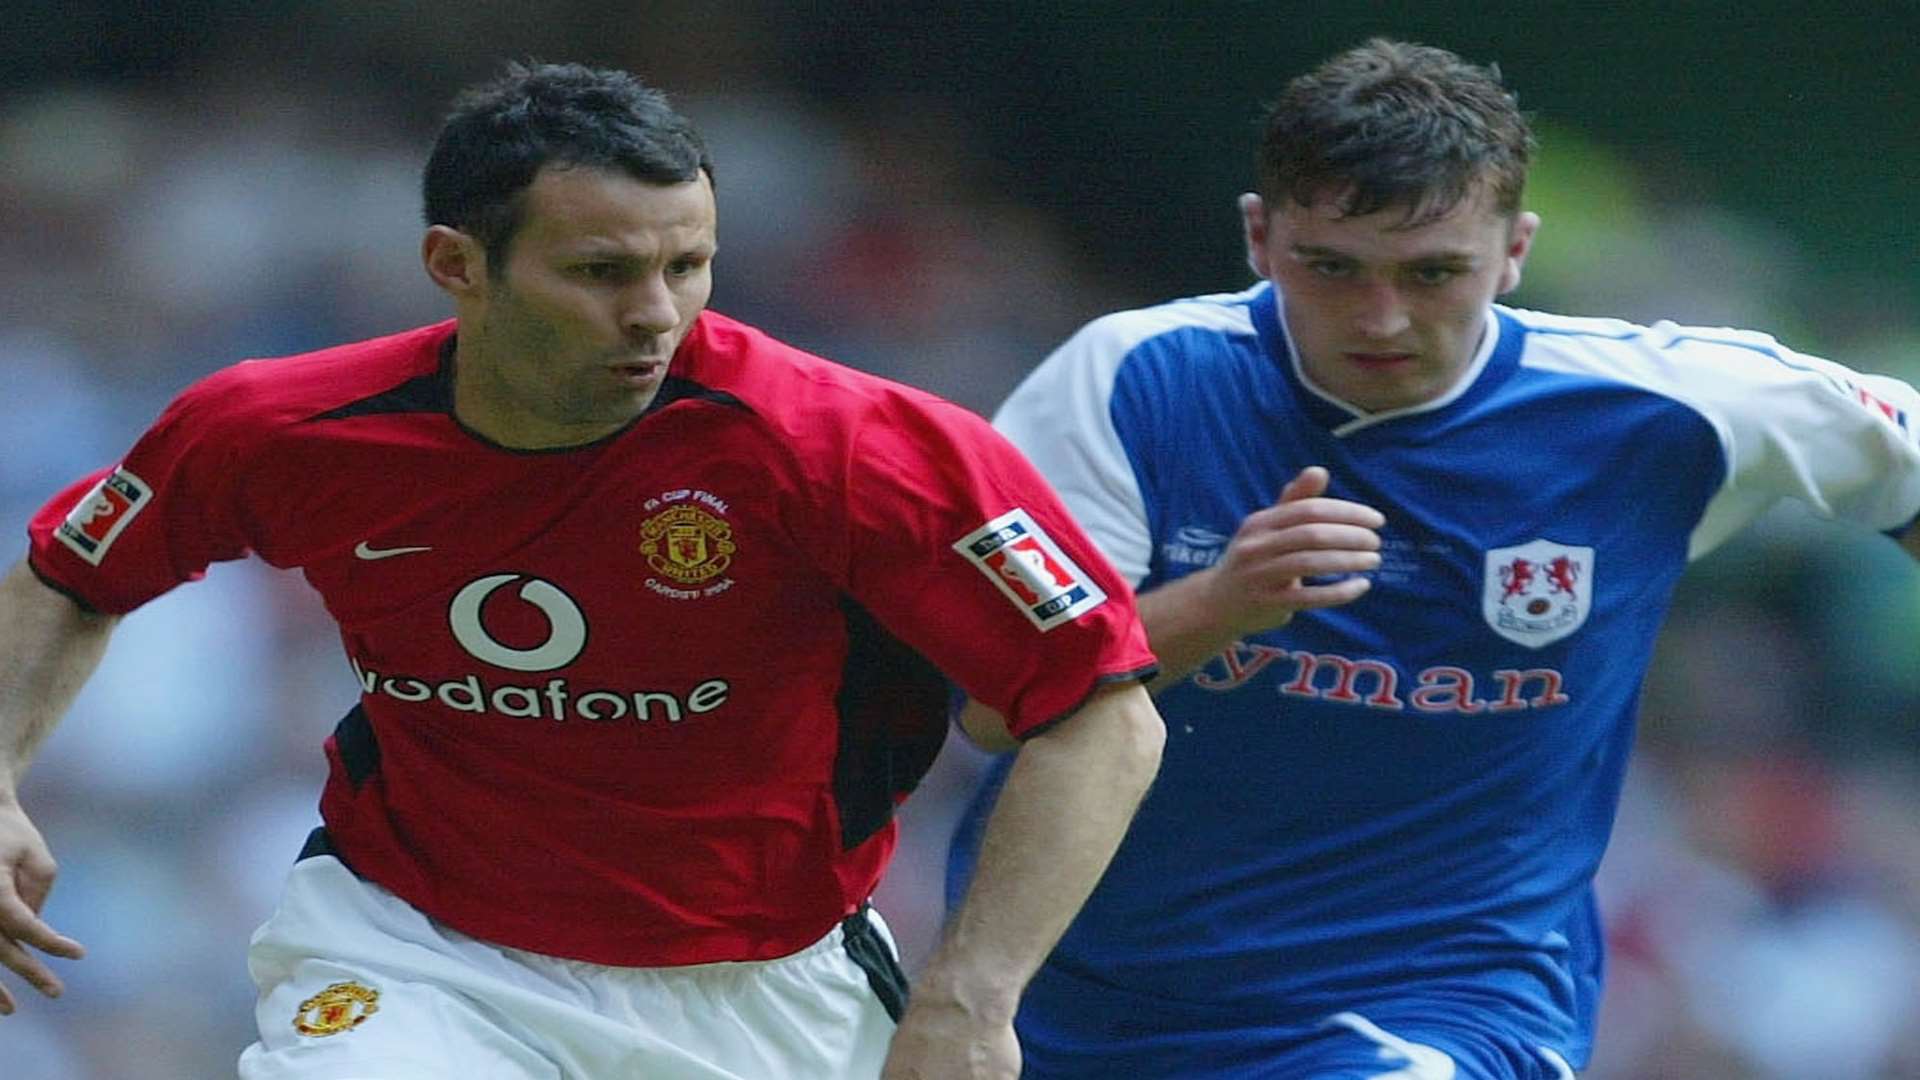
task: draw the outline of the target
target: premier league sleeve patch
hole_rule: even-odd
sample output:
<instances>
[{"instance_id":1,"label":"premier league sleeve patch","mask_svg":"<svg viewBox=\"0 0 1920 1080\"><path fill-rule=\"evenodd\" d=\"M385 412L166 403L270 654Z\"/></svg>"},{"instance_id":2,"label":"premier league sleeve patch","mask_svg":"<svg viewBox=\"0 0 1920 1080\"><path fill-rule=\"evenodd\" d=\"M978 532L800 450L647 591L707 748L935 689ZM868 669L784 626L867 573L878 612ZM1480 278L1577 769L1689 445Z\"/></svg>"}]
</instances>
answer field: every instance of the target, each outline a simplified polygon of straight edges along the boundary
<instances>
[{"instance_id":1,"label":"premier league sleeve patch","mask_svg":"<svg viewBox=\"0 0 1920 1080\"><path fill-rule=\"evenodd\" d=\"M115 540L151 499L152 491L148 485L123 467L119 467L107 476L76 504L56 530L56 538L90 564L98 566Z\"/></svg>"},{"instance_id":2,"label":"premier league sleeve patch","mask_svg":"<svg viewBox=\"0 0 1920 1080\"><path fill-rule=\"evenodd\" d=\"M1100 605L1107 595L1067 556L1024 510L1016 508L992 520L951 545L992 581L1043 633Z\"/></svg>"}]
</instances>

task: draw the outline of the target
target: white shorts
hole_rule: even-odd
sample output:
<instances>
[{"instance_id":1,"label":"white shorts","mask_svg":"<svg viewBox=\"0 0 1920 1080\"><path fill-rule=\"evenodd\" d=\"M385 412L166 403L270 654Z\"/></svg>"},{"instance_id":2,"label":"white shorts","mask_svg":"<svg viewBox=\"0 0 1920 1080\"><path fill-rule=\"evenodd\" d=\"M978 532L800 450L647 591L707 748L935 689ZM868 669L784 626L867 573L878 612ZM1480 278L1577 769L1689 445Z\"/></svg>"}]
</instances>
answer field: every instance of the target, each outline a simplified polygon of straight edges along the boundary
<instances>
[{"instance_id":1,"label":"white shorts","mask_svg":"<svg viewBox=\"0 0 1920 1080\"><path fill-rule=\"evenodd\" d=\"M778 960L654 968L610 967L489 944L436 923L383 888L354 876L336 857L321 855L296 862L278 910L252 937L248 966L261 995L255 1012L261 1036L239 1059L241 1080L762 1080L878 1077L904 991L889 930L871 908L851 917L813 945Z\"/></svg>"}]
</instances>

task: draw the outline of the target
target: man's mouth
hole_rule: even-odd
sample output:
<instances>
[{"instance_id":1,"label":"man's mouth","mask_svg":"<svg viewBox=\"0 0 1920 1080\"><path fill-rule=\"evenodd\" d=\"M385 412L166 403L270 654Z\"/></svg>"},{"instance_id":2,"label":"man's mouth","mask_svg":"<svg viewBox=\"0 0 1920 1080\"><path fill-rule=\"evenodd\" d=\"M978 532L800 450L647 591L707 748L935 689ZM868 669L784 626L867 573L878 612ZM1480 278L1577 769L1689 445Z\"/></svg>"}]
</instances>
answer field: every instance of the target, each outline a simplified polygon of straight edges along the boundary
<instances>
[{"instance_id":1,"label":"man's mouth","mask_svg":"<svg viewBox=\"0 0 1920 1080\"><path fill-rule=\"evenodd\" d=\"M627 381L638 382L649 380L657 376L666 367L666 360L634 360L613 364L610 369L617 376Z\"/></svg>"},{"instance_id":2,"label":"man's mouth","mask_svg":"<svg viewBox=\"0 0 1920 1080\"><path fill-rule=\"evenodd\" d=\"M1408 352L1347 352L1343 354L1348 361L1357 365L1370 368L1387 368L1408 362L1414 359L1415 354Z\"/></svg>"}]
</instances>

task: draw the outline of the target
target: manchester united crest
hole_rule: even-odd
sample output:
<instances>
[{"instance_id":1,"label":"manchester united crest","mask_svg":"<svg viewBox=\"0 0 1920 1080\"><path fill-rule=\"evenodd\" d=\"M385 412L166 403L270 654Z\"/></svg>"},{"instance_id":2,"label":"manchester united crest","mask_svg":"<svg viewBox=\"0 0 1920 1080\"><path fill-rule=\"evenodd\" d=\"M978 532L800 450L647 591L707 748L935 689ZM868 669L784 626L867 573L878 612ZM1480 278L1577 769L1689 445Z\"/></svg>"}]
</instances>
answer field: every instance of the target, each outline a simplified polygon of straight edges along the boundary
<instances>
[{"instance_id":1,"label":"manchester united crest","mask_svg":"<svg viewBox=\"0 0 1920 1080\"><path fill-rule=\"evenodd\" d=\"M357 1027L378 1010L379 991L355 982L340 982L332 984L301 1003L293 1021L294 1028L301 1035L319 1037L334 1035Z\"/></svg>"},{"instance_id":2,"label":"manchester united crest","mask_svg":"<svg viewBox=\"0 0 1920 1080\"><path fill-rule=\"evenodd\" d=\"M640 549L652 569L684 587L702 584L722 574L731 563L737 547L729 525L700 506L682 502L648 518L642 524Z\"/></svg>"},{"instance_id":3,"label":"manchester united crest","mask_svg":"<svg viewBox=\"0 0 1920 1080\"><path fill-rule=\"evenodd\" d=\"M1504 638L1525 646L1538 648L1568 636L1585 623L1591 608L1594 568L1594 550L1590 547L1568 545L1538 538L1526 544L1487 551L1483 587L1483 612L1490 627Z\"/></svg>"}]
</instances>

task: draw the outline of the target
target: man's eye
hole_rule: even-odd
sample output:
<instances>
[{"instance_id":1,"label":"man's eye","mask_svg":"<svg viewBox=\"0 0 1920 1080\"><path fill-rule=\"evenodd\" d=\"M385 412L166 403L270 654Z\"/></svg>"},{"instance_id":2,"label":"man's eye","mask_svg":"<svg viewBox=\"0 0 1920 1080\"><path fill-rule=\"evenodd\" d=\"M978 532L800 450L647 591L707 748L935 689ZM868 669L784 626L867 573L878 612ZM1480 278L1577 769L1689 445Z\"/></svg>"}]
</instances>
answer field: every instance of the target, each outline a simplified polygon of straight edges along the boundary
<instances>
[{"instance_id":1,"label":"man's eye","mask_svg":"<svg viewBox=\"0 0 1920 1080\"><path fill-rule=\"evenodd\" d=\"M1351 264L1335 260L1314 260L1308 264L1310 269L1319 276L1330 278L1336 278L1348 276L1351 271Z\"/></svg>"},{"instance_id":2,"label":"man's eye","mask_svg":"<svg viewBox=\"0 0 1920 1080\"><path fill-rule=\"evenodd\" d=\"M676 260L669 265L668 270L673 276L684 277L697 273L708 261L706 257L698 256L688 256L688 257Z\"/></svg>"},{"instance_id":3,"label":"man's eye","mask_svg":"<svg viewBox=\"0 0 1920 1080\"><path fill-rule=\"evenodd\" d=\"M616 277L619 272L618 264L607 262L598 262L579 265L577 271L580 275L591 280L600 281L610 280Z\"/></svg>"},{"instance_id":4,"label":"man's eye","mask_svg":"<svg viewBox=\"0 0 1920 1080\"><path fill-rule=\"evenodd\" d=\"M1457 268L1447 267L1420 267L1413 271L1414 280L1422 285L1433 286L1443 285L1457 277L1460 272Z\"/></svg>"}]
</instances>

